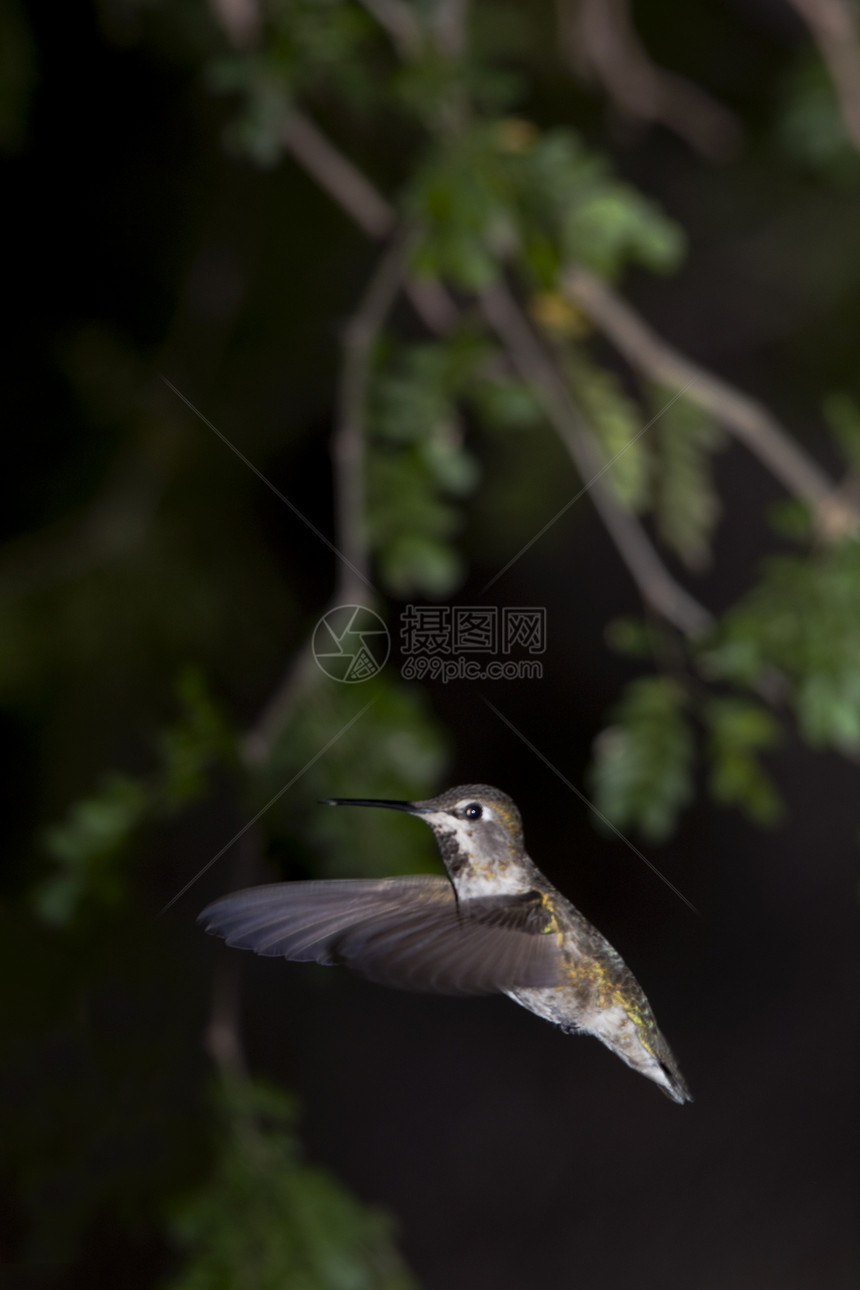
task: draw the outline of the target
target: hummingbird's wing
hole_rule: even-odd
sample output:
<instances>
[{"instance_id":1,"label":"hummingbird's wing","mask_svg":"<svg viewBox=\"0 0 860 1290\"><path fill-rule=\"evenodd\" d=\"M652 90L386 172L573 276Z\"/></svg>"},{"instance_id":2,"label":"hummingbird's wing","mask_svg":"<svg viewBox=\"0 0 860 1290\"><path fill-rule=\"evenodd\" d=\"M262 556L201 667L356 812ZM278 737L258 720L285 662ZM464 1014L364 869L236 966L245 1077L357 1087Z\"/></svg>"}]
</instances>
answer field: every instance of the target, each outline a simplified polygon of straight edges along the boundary
<instances>
[{"instance_id":1,"label":"hummingbird's wing","mask_svg":"<svg viewBox=\"0 0 860 1290\"><path fill-rule=\"evenodd\" d=\"M489 994L515 987L536 989L561 984L563 961L538 892L457 902L450 882L444 877L413 876L396 878L292 882L252 888L223 897L206 908L199 917L206 930L223 938L229 945L250 949L259 954L327 964L344 964L371 981L403 989L463 995Z\"/></svg>"}]
</instances>

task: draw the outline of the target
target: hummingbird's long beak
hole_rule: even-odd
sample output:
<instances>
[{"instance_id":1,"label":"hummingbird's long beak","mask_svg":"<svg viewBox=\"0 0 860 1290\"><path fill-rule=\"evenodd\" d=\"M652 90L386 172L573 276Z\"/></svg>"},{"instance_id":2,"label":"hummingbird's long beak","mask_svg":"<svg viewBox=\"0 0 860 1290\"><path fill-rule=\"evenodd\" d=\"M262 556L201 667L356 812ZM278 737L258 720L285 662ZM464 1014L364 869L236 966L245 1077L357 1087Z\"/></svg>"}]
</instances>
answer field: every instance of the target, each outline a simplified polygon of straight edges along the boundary
<instances>
[{"instance_id":1,"label":"hummingbird's long beak","mask_svg":"<svg viewBox=\"0 0 860 1290\"><path fill-rule=\"evenodd\" d=\"M418 802L399 801L376 799L323 799L321 804L342 806L347 805L384 808L398 810L417 815L429 813L430 809L426 804Z\"/></svg>"}]
</instances>

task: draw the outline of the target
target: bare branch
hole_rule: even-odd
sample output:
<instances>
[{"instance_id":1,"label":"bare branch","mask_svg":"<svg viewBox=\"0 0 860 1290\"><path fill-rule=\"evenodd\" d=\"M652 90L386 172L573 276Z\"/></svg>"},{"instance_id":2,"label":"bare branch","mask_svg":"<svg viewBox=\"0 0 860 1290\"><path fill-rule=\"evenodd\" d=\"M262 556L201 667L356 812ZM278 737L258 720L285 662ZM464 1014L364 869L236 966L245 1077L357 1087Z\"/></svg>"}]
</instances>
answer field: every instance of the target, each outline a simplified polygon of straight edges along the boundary
<instances>
[{"instance_id":1,"label":"bare branch","mask_svg":"<svg viewBox=\"0 0 860 1290\"><path fill-rule=\"evenodd\" d=\"M282 140L285 147L329 196L342 208L367 236L376 239L388 236L396 219L393 210L366 178L343 153L339 151L308 117L294 110L282 127Z\"/></svg>"},{"instance_id":2,"label":"bare branch","mask_svg":"<svg viewBox=\"0 0 860 1290\"><path fill-rule=\"evenodd\" d=\"M741 126L735 114L713 99L697 85L678 74L654 64L638 37L630 15L630 0L558 0L558 17L561 48L572 68L584 79L595 79L601 83L619 111L629 118L647 123L660 122L710 160L725 160L735 152L741 140Z\"/></svg>"},{"instance_id":3,"label":"bare branch","mask_svg":"<svg viewBox=\"0 0 860 1290\"><path fill-rule=\"evenodd\" d=\"M569 296L611 340L632 365L652 379L677 388L689 386L687 396L714 414L791 492L811 505L821 536L833 540L858 531L860 511L849 493L840 491L821 468L791 437L774 416L756 401L681 354L655 333L618 294L600 279L583 268L570 269L563 284ZM304 142L324 142L320 149L292 149L295 156L350 217L371 236L383 236L394 224L394 212L363 175L304 117L299 118ZM458 308L440 283L410 281L405 289L428 328L438 335L447 331L456 322ZM373 220L365 219L369 209Z\"/></svg>"},{"instance_id":4,"label":"bare branch","mask_svg":"<svg viewBox=\"0 0 860 1290\"><path fill-rule=\"evenodd\" d=\"M846 131L855 149L860 151L860 43L857 18L851 7L842 0L788 0L808 26L830 75L838 100Z\"/></svg>"},{"instance_id":5,"label":"bare branch","mask_svg":"<svg viewBox=\"0 0 860 1290\"><path fill-rule=\"evenodd\" d=\"M603 522L621 557L628 568L645 602L688 637L697 637L709 628L713 620L709 612L675 581L662 562L644 530L635 517L618 503L601 476L605 473L606 462L583 415L573 399L561 375L531 329L520 307L504 285L497 285L482 293L481 305L484 316L504 345L511 360L524 379L530 383L544 410L569 452Z\"/></svg>"},{"instance_id":6,"label":"bare branch","mask_svg":"<svg viewBox=\"0 0 860 1290\"><path fill-rule=\"evenodd\" d=\"M338 421L331 446L337 548L342 556L338 580L328 607L366 602L369 579L369 562L365 526L365 423L372 348L405 280L406 267L416 231L403 228L390 242L372 275L357 309L344 331L344 353L338 399ZM248 765L264 764L295 706L319 675L313 658L310 640L306 640L244 739L242 752Z\"/></svg>"},{"instance_id":7,"label":"bare branch","mask_svg":"<svg viewBox=\"0 0 860 1290\"><path fill-rule=\"evenodd\" d=\"M241 986L244 957L229 951L226 946L218 945L212 981L210 1013L204 1036L204 1048L225 1078L243 1079L247 1077L248 1067L241 1036ZM244 836L237 851L231 874L230 889L234 890L254 883L258 878L261 865L261 846L259 830L253 829Z\"/></svg>"},{"instance_id":8,"label":"bare branch","mask_svg":"<svg viewBox=\"0 0 860 1290\"><path fill-rule=\"evenodd\" d=\"M293 112L285 124L282 137L286 148L294 158L367 236L379 241L390 234L396 222L395 211L364 175L338 150L310 119L298 112ZM416 311L429 330L435 333L446 333L455 324L458 314L457 307L444 287L435 280L409 278L405 289Z\"/></svg>"},{"instance_id":9,"label":"bare branch","mask_svg":"<svg viewBox=\"0 0 860 1290\"><path fill-rule=\"evenodd\" d=\"M689 386L686 397L714 414L785 486L787 490L811 506L822 534L835 538L857 530L860 514L818 465L793 439L776 418L762 405L681 354L661 338L609 285L585 269L575 267L565 275L564 289L633 366L652 379L673 387Z\"/></svg>"},{"instance_id":10,"label":"bare branch","mask_svg":"<svg viewBox=\"0 0 860 1290\"><path fill-rule=\"evenodd\" d=\"M236 48L245 49L252 47L258 38L261 26L261 17L259 0L210 0L211 7L217 20L224 30L231 42Z\"/></svg>"},{"instance_id":11,"label":"bare branch","mask_svg":"<svg viewBox=\"0 0 860 1290\"><path fill-rule=\"evenodd\" d=\"M462 57L466 44L466 30L470 5L470 0L437 0L433 21L437 47L443 56L450 59L456 59Z\"/></svg>"},{"instance_id":12,"label":"bare branch","mask_svg":"<svg viewBox=\"0 0 860 1290\"><path fill-rule=\"evenodd\" d=\"M419 20L409 6L401 0L359 0L363 6L388 33L399 56L405 60L415 56L419 52L422 41L422 32Z\"/></svg>"},{"instance_id":13,"label":"bare branch","mask_svg":"<svg viewBox=\"0 0 860 1290\"><path fill-rule=\"evenodd\" d=\"M414 229L404 229L393 238L372 276L355 314L347 325L344 335L344 354L338 402L338 425L332 441L336 519L336 544L347 560L341 563L339 582L335 594L336 603L351 603L363 594L370 573L365 528L365 425L372 349L384 322L404 284L408 257L416 236ZM356 578L350 565L359 571L363 578Z\"/></svg>"}]
</instances>

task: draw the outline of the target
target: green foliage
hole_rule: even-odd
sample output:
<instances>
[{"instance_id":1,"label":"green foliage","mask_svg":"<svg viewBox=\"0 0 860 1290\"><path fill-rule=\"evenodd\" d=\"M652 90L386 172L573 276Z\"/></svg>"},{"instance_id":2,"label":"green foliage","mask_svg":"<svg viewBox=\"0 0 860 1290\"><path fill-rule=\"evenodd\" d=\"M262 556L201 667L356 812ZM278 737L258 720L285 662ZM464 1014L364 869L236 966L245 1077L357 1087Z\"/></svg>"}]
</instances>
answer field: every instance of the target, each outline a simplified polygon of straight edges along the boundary
<instances>
[{"instance_id":1,"label":"green foliage","mask_svg":"<svg viewBox=\"0 0 860 1290\"><path fill-rule=\"evenodd\" d=\"M609 278L617 277L628 263L638 263L657 271L668 272L677 266L684 251L684 238L679 226L658 211L657 207L628 185L613 178L606 162L586 149L572 130L558 129L548 131L519 158L520 199L527 231L525 241L535 257L534 247L548 240L561 267L572 261L582 263ZM540 285L549 285L544 275L539 275Z\"/></svg>"},{"instance_id":2,"label":"green foliage","mask_svg":"<svg viewBox=\"0 0 860 1290\"><path fill-rule=\"evenodd\" d=\"M488 428L495 430L532 428L543 421L543 413L532 389L525 381L504 374L500 361L497 367L488 363L484 371L478 371L468 396L470 404Z\"/></svg>"},{"instance_id":3,"label":"green foliage","mask_svg":"<svg viewBox=\"0 0 860 1290\"><path fill-rule=\"evenodd\" d=\"M164 1284L164 1290L297 1290L413 1290L415 1285L393 1244L390 1219L357 1201L327 1171L304 1162L296 1133L296 1106L290 1097L269 1087L242 1083L226 1088L222 1096L220 1141L212 1171L199 1192L187 1200L174 1219L173 1232L186 1254L185 1268Z\"/></svg>"},{"instance_id":4,"label":"green foliage","mask_svg":"<svg viewBox=\"0 0 860 1290\"><path fill-rule=\"evenodd\" d=\"M421 688L392 679L389 669L359 686L340 685L323 676L307 688L275 750L266 776L257 788L262 803L297 775L296 788L266 818L265 826L276 835L286 835L294 852L297 843L306 849L307 861L315 874L326 877L391 875L405 872L438 871L438 854L430 831L396 812L367 810L361 811L320 806L320 799L331 797L383 797L406 801L429 796L437 790L449 758L447 741L433 719ZM369 703L367 710L342 734L349 721ZM318 754L330 744L322 760Z\"/></svg>"},{"instance_id":5,"label":"green foliage","mask_svg":"<svg viewBox=\"0 0 860 1290\"><path fill-rule=\"evenodd\" d=\"M612 725L601 733L595 741L591 774L591 784L596 806L619 829L634 827L652 842L662 841L673 831L680 811L692 799L694 743L687 693L676 681L663 677L647 677L632 682L611 714Z\"/></svg>"},{"instance_id":6,"label":"green foliage","mask_svg":"<svg viewBox=\"0 0 860 1290\"><path fill-rule=\"evenodd\" d=\"M615 282L633 265L669 273L684 255L684 233L567 125L543 127L512 114L524 104L545 122L559 99L559 61L546 51L547 5L473 5L462 54L446 55L433 0L404 3L420 34L408 51L360 0L263 0L260 35L240 54L219 25L227 6L137 1L103 7L102 19L144 47L119 56L143 88L148 57L159 66L150 88L160 103L185 97L202 163L189 178L183 138L162 174L129 128L130 159L181 195L180 238L161 235L143 183L138 213L159 266L143 263L150 296L101 284L48 313L45 350L60 356L43 420L61 427L27 485L34 495L2 572L0 695L30 728L45 718L47 801L66 800L82 746L101 766L162 692L164 661L198 657L248 722L300 641L311 593L285 591L278 540L256 504L258 481L232 459L229 475L199 468L195 437L152 396L149 353L161 346L178 370L214 374L200 400L218 424L232 397L269 419L267 457L290 468L307 445L295 428L326 401L324 384L297 378L284 416L284 353L295 373L352 309L356 274L348 231L322 241L292 208L289 178L254 181L267 218L231 206L234 180L205 146L222 125L220 106L194 98L195 82L231 97L228 142L260 166L282 159L284 126L294 109L307 113L417 231L414 270L453 288L458 308L479 320L479 293L504 275L554 342L611 467L606 477L623 505L653 518L657 539L692 570L706 565L719 512L711 462L719 440L711 420L682 398L639 438L647 418L585 340L590 325L564 295L564 275L573 263ZM132 863L151 826L204 799L218 776L232 781L284 875L332 877L440 870L431 831L400 813L321 806L327 796L423 798L441 787L451 751L423 693L386 672L361 686L338 685L299 654L296 689L268 764L248 774L233 733L197 674L180 683L181 716L156 738L151 770L135 777L112 773L43 835L48 863L2 930L7 978L36 946L46 984L23 994L18 1027L41 1031L14 1072L12 1090L36 1088L28 1119L13 1126L26 1215L41 1215L33 1249L72 1247L116 1223L119 1249L162 1209L153 1198L175 1188L177 1138L202 1131L199 1097L202 994L195 971L168 971L151 926L133 920L143 866ZM606 631L611 647L637 660L651 656L748 693L701 697L699 684L647 676L628 686L595 747L594 794L614 824L663 840L694 793L695 727L699 723L710 795L767 825L782 808L764 765L780 730L758 697L777 689L809 742L860 753L860 550L855 543L775 562L702 646L682 643L670 626L621 618ZM380 584L397 596L448 597L465 577L457 536L481 472L467 436L475 421L499 490L471 501L471 550L493 530L526 543L555 510L553 488L571 479L565 448L547 434L539 399L480 321L441 340L377 346L367 416L367 531ZM186 1259L170 1290L403 1290L410 1285L384 1221L301 1158L293 1104L282 1094L238 1083L224 1094L211 1173L200 1183L196 1156L197 1189L175 1221ZM860 173L829 82L818 62L799 73L787 95L781 131L810 196L819 175L849 187ZM836 286L814 295L794 272L789 297L851 330L852 245L838 245L822 203L767 210L763 184L754 187L761 227L779 224L790 248L814 232ZM19 0L0 8L0 149L20 149L35 81L35 46ZM743 191L728 172L709 188L701 165L685 176L684 210L708 209L697 230L712 244L722 217L708 196ZM824 410L849 471L860 470L860 409L848 396L832 396ZM80 173L109 176L78 205L118 210L117 237L131 227L128 201L94 151ZM777 244L750 229L747 211L726 243L737 267L754 244L762 278ZM774 526L801 542L814 535L810 510L791 499L775 508ZM278 356L267 386L247 357L264 336ZM106 305L129 313L115 331L73 313ZM319 587L318 572L302 551L284 564ZM116 965L122 956L144 984L126 989ZM585 115L565 82L563 121ZM349 163L329 191L355 195ZM83 430L80 449L65 443L67 422ZM52 330L67 308L71 319L65 341ZM41 478L56 448L57 477ZM329 182L332 158L317 155Z\"/></svg>"},{"instance_id":7,"label":"green foliage","mask_svg":"<svg viewBox=\"0 0 860 1290\"><path fill-rule=\"evenodd\" d=\"M708 414L683 397L670 402L671 393L658 388L652 397L656 423L648 435L653 435L656 452L653 494L657 529L664 542L692 569L700 570L709 563L711 538L721 510L712 475L711 458L714 451L724 443L724 435Z\"/></svg>"},{"instance_id":8,"label":"green foliage","mask_svg":"<svg viewBox=\"0 0 860 1290\"><path fill-rule=\"evenodd\" d=\"M703 717L706 727L706 754L709 766L709 789L715 800L722 804L740 806L755 823L771 826L781 818L783 809L781 800L770 778L761 766L758 754L776 746L782 733L774 717L759 704L741 698L712 698L703 707Z\"/></svg>"},{"instance_id":9,"label":"green foliage","mask_svg":"<svg viewBox=\"0 0 860 1290\"><path fill-rule=\"evenodd\" d=\"M212 771L220 764L236 763L235 735L221 710L210 695L202 673L196 669L187 669L178 681L177 694L183 710L182 717L164 732L160 739L160 771L155 787L156 800L163 811L173 811L203 797L209 788Z\"/></svg>"},{"instance_id":10,"label":"green foliage","mask_svg":"<svg viewBox=\"0 0 860 1290\"><path fill-rule=\"evenodd\" d=\"M798 65L786 79L777 126L777 135L786 154L802 165L839 181L856 179L858 172L857 155L846 129L831 77L818 56L813 55Z\"/></svg>"},{"instance_id":11,"label":"green foliage","mask_svg":"<svg viewBox=\"0 0 860 1290\"><path fill-rule=\"evenodd\" d=\"M456 502L471 493L478 481L477 463L463 445L457 405L476 365L483 359L485 351L475 346L468 337L455 337L445 345L418 345L399 352L376 381L371 412L367 470L367 529L371 548L378 553L381 581L396 595L405 597L415 592L441 598L460 582L463 572L460 558L450 541L461 525Z\"/></svg>"},{"instance_id":12,"label":"green foliage","mask_svg":"<svg viewBox=\"0 0 860 1290\"><path fill-rule=\"evenodd\" d=\"M823 409L826 420L847 467L856 473L860 468L860 407L855 399L844 393L833 393L824 400Z\"/></svg>"},{"instance_id":13,"label":"green foliage","mask_svg":"<svg viewBox=\"0 0 860 1290\"><path fill-rule=\"evenodd\" d=\"M214 92L239 95L243 100L242 107L226 130L225 141L231 151L248 157L261 167L273 167L283 153L282 130L291 106L291 89L283 59L272 53L226 59L211 68L208 80Z\"/></svg>"},{"instance_id":14,"label":"green foliage","mask_svg":"<svg viewBox=\"0 0 860 1290\"><path fill-rule=\"evenodd\" d=\"M796 543L807 545L814 538L814 519L809 506L791 497L779 499L768 507L767 512L768 521L774 532Z\"/></svg>"},{"instance_id":15,"label":"green foliage","mask_svg":"<svg viewBox=\"0 0 860 1290\"><path fill-rule=\"evenodd\" d=\"M601 442L607 462L612 462L606 475L620 501L634 511L643 509L648 502L650 469L647 435L640 434L645 423L640 406L627 396L615 374L592 363L583 350L577 349L568 363L568 375L571 388Z\"/></svg>"},{"instance_id":16,"label":"green foliage","mask_svg":"<svg viewBox=\"0 0 860 1290\"><path fill-rule=\"evenodd\" d=\"M685 687L665 677L648 677L632 682L611 714L613 725L601 732L596 741L591 775L596 805L618 828L635 827L650 841L661 842L674 830L680 810L692 799L695 752L693 717L700 717L705 731L704 749L710 794L718 804L740 807L756 824L770 826L782 817L782 803L772 781L760 763L760 754L776 747L782 734L778 722L760 703L736 696L708 697L696 705ZM621 620L614 625L615 638L623 651L642 656L655 643L644 624Z\"/></svg>"},{"instance_id":17,"label":"green foliage","mask_svg":"<svg viewBox=\"0 0 860 1290\"><path fill-rule=\"evenodd\" d=\"M228 764L235 759L235 736L209 694L200 672L189 668L180 679L177 694L183 710L181 717L160 736L158 768L150 775L136 778L118 774L106 775L97 794L73 804L65 820L45 830L44 846L52 865L50 873L35 887L32 898L34 911L45 923L65 927L73 923L86 904L113 907L124 900L130 888L128 853L136 834L148 821L170 815L209 792L211 772L220 764Z\"/></svg>"},{"instance_id":18,"label":"green foliage","mask_svg":"<svg viewBox=\"0 0 860 1290\"><path fill-rule=\"evenodd\" d=\"M754 688L765 684L774 670L785 678L802 734L813 746L831 746L851 755L860 750L860 617L856 611L860 598L860 545L852 540L813 556L794 556L771 560L757 586L725 616L713 644L706 649L703 660L712 672L736 683Z\"/></svg>"},{"instance_id":19,"label":"green foliage","mask_svg":"<svg viewBox=\"0 0 860 1290\"><path fill-rule=\"evenodd\" d=\"M516 241L513 177L495 127L482 123L443 138L429 153L423 165L417 171L409 187L406 202L407 211L420 221L423 235L414 257L415 269L419 274L447 279L467 291L478 291L490 285L500 272L499 256L512 248Z\"/></svg>"},{"instance_id":20,"label":"green foliage","mask_svg":"<svg viewBox=\"0 0 860 1290\"><path fill-rule=\"evenodd\" d=\"M675 268L683 252L683 239L678 227L633 189L613 178L606 163L584 148L573 131L556 129L541 136L529 122L509 120L479 124L439 141L408 189L407 207L426 230L416 256L416 269L428 275L442 277L467 290L479 290L489 285L499 272L499 260L519 257L523 267L541 287L554 286L559 272L572 261L582 263L609 277L617 277L628 263L640 263L659 272Z\"/></svg>"},{"instance_id":21,"label":"green foliage","mask_svg":"<svg viewBox=\"0 0 860 1290\"><path fill-rule=\"evenodd\" d=\"M75 802L63 823L49 827L44 836L45 848L54 865L52 874L38 885L33 894L34 909L44 921L59 926L64 926L73 921L81 903L88 895L95 895L100 904L117 904L125 889L118 862L135 832L151 808L151 797L144 784L129 777L115 774L105 777L100 792L92 797Z\"/></svg>"},{"instance_id":22,"label":"green foliage","mask_svg":"<svg viewBox=\"0 0 860 1290\"><path fill-rule=\"evenodd\" d=\"M605 630L605 637L609 648L621 655L636 659L653 657L658 651L661 633L650 619L627 617L619 617L610 621Z\"/></svg>"},{"instance_id":23,"label":"green foliage","mask_svg":"<svg viewBox=\"0 0 860 1290\"><path fill-rule=\"evenodd\" d=\"M361 7L347 0L280 0L268 7L269 28L266 42L259 51L220 59L209 67L208 80L213 92L238 96L239 107L226 132L227 146L264 167L273 166L283 153L282 130L296 96L331 87L333 81L353 110L367 107L378 97L379 78L373 74L376 27Z\"/></svg>"}]
</instances>

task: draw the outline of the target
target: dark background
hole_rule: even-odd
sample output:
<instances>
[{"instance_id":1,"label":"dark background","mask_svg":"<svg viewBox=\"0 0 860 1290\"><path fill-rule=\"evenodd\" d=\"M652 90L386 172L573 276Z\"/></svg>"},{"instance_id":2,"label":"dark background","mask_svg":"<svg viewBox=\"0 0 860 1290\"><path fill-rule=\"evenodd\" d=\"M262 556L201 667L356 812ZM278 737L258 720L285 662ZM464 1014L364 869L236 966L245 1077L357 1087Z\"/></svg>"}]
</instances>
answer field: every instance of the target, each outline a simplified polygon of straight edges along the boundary
<instances>
[{"instance_id":1,"label":"dark background","mask_svg":"<svg viewBox=\"0 0 860 1290\"><path fill-rule=\"evenodd\" d=\"M4 823L3 978L12 1020L5 1110L14 1126L0 1214L0 1259L25 1286L155 1285L177 1258L154 1218L158 1199L195 1184L210 1158L199 1088L208 1075L202 1042L214 948L193 923L200 906L232 885L228 856L158 922L158 908L245 823L245 804L219 791L151 834L134 860L138 894L104 925L84 922L67 939L24 914L26 892L47 867L38 836L109 767L145 770L184 663L197 663L240 728L250 723L332 591L332 556L152 375L161 370L328 535L332 531L328 444L341 329L374 257L360 236L290 161L261 171L221 146L230 103L211 94L175 22L116 4L25 9L34 76L26 119L7 163L6 460L2 476L2 715ZM492 782L516 796L534 859L618 947L644 986L696 1098L680 1109L591 1040L566 1038L505 1000L453 1001L392 994L339 974L255 960L245 962L243 1031L249 1067L298 1091L307 1154L396 1218L404 1257L427 1290L516 1290L554 1286L783 1290L854 1287L859 1277L856 766L790 738L771 764L790 813L772 832L700 803L687 812L674 840L647 853L701 911L695 916L621 843L594 830L587 808L482 704L479 686L429 685L431 707L451 735L447 782ZM628 296L679 347L768 402L823 463L834 462L816 411L822 390L856 381L860 225L856 191L794 164L775 143L780 102L810 43L792 10L777 2L649 6L640 23L651 53L728 100L747 130L744 148L726 165L709 166L666 132L622 129L597 94L574 89L551 69L537 79L532 112L573 121L688 230L691 253L677 277L631 276ZM546 605L549 636L542 681L485 686L487 696L578 787L605 711L635 667L606 650L605 621L638 607L634 589L585 498L493 588L501 603ZM498 502L520 470L536 482L542 523L579 487L548 433L518 462L479 443L485 479L463 540L471 571L455 602L483 603L482 587L519 544ZM718 459L724 510L712 571L696 580L696 596L719 612L748 585L763 554L780 549L763 516L780 489L738 446ZM139 524L118 556L77 521L114 471L127 472ZM395 869L410 870L409 831Z\"/></svg>"}]
</instances>

